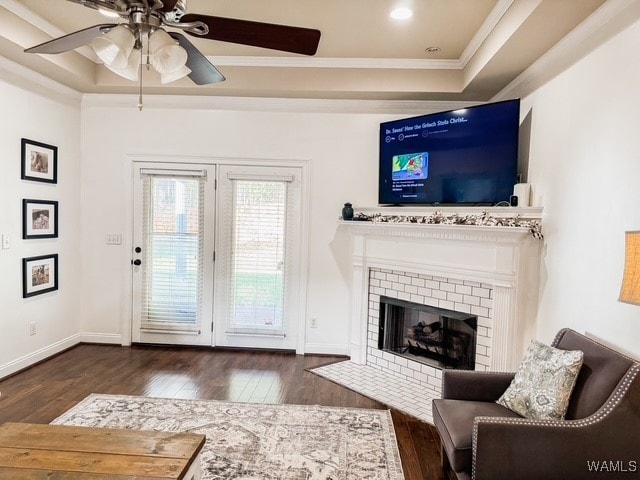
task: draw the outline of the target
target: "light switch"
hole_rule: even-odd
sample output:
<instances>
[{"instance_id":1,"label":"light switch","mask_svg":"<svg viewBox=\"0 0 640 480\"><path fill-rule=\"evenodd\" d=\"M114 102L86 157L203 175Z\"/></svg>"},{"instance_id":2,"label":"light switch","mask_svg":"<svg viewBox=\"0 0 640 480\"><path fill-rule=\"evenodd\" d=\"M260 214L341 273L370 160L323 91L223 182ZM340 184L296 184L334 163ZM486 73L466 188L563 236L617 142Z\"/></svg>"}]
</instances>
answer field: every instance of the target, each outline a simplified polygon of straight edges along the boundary
<instances>
[{"instance_id":1,"label":"light switch","mask_svg":"<svg viewBox=\"0 0 640 480\"><path fill-rule=\"evenodd\" d=\"M9 249L10 247L10 235L8 234L2 234L2 249Z\"/></svg>"},{"instance_id":2,"label":"light switch","mask_svg":"<svg viewBox=\"0 0 640 480\"><path fill-rule=\"evenodd\" d=\"M114 233L108 233L110 234L106 234L106 244L109 245L121 245L122 243L122 234Z\"/></svg>"}]
</instances>

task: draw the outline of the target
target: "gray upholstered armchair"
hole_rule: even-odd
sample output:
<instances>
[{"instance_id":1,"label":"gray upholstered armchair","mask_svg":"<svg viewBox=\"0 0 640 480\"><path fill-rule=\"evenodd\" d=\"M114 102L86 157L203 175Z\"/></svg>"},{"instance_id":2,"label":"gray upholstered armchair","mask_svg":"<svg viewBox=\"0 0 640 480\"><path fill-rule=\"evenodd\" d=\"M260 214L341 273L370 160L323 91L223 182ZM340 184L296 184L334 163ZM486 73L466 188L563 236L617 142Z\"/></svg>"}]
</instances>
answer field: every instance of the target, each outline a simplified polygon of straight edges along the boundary
<instances>
[{"instance_id":1,"label":"gray upholstered armchair","mask_svg":"<svg viewBox=\"0 0 640 480\"><path fill-rule=\"evenodd\" d=\"M514 374L452 370L445 371L443 377L443 399L433 400L434 423L441 437L443 465L449 465L459 479L492 480L504 479L533 480L580 480L592 477L602 479L640 478L640 363L572 330L564 329L559 332L551 346L565 350L580 350L584 352L584 360L571 397L565 420L532 420L523 418L510 410L495 403L511 382Z\"/></svg>"}]
</instances>

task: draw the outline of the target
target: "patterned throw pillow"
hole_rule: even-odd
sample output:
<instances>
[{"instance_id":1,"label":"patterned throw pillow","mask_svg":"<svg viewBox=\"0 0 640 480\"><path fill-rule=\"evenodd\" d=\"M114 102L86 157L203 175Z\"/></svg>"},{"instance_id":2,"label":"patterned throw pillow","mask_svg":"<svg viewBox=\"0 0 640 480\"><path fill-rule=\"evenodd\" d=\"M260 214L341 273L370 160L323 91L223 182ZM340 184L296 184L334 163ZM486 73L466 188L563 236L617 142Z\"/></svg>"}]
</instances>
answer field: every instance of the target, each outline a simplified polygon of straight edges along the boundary
<instances>
[{"instance_id":1,"label":"patterned throw pillow","mask_svg":"<svg viewBox=\"0 0 640 480\"><path fill-rule=\"evenodd\" d=\"M526 418L535 419L563 419L567 409L571 393L573 389L583 361L583 352L562 350L551 347L536 341L532 341L518 370L509 387L500 398L497 403Z\"/></svg>"}]
</instances>

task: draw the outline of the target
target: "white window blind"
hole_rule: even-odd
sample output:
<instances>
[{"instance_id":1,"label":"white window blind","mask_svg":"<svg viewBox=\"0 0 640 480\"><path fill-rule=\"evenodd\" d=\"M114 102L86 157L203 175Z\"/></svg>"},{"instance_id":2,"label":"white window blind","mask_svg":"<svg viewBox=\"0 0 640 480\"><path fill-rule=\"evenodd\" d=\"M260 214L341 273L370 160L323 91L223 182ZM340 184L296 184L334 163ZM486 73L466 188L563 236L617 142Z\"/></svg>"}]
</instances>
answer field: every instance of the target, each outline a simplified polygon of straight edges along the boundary
<instances>
[{"instance_id":1,"label":"white window blind","mask_svg":"<svg viewBox=\"0 0 640 480\"><path fill-rule=\"evenodd\" d=\"M200 330L203 271L204 193L205 176L175 176L160 174L143 174L143 208L144 212L143 227L143 272L141 329L154 331L196 332Z\"/></svg>"},{"instance_id":2,"label":"white window blind","mask_svg":"<svg viewBox=\"0 0 640 480\"><path fill-rule=\"evenodd\" d=\"M287 181L257 181L233 180L233 215L231 265L231 332L247 332L273 334L281 334L284 328L285 260L286 209L287 201Z\"/></svg>"}]
</instances>

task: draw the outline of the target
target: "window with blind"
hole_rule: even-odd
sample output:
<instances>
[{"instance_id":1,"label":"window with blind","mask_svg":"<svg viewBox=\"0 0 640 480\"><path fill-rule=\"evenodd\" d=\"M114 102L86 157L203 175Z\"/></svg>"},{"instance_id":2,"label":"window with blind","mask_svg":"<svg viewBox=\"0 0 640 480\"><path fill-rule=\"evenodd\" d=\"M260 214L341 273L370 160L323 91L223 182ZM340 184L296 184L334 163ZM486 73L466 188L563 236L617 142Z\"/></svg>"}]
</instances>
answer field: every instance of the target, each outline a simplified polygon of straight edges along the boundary
<instances>
[{"instance_id":1,"label":"window with blind","mask_svg":"<svg viewBox=\"0 0 640 480\"><path fill-rule=\"evenodd\" d=\"M146 247L143 261L142 310L141 326L143 330L187 332L196 332L200 330L203 274L204 189L205 176L199 175L180 177L167 175L143 173L143 243Z\"/></svg>"},{"instance_id":2,"label":"window with blind","mask_svg":"<svg viewBox=\"0 0 640 480\"><path fill-rule=\"evenodd\" d=\"M287 181L237 180L233 181L233 214L231 256L231 302L229 327L234 331L280 334L284 329L285 287L285 247L287 192Z\"/></svg>"}]
</instances>

